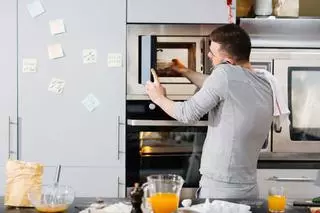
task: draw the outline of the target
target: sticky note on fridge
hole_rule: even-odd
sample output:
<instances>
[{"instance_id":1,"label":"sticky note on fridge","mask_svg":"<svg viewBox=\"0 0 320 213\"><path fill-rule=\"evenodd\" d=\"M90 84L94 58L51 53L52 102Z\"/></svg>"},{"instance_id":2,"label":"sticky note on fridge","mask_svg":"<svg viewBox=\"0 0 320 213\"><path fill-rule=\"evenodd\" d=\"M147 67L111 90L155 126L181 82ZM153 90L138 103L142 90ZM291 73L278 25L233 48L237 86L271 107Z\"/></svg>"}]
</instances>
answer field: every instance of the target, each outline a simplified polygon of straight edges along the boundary
<instances>
[{"instance_id":1,"label":"sticky note on fridge","mask_svg":"<svg viewBox=\"0 0 320 213\"><path fill-rule=\"evenodd\" d=\"M122 54L118 53L108 53L108 57L107 61L108 67L121 67L122 65Z\"/></svg>"},{"instance_id":2,"label":"sticky note on fridge","mask_svg":"<svg viewBox=\"0 0 320 213\"><path fill-rule=\"evenodd\" d=\"M53 20L49 21L50 30L52 35L55 35L67 32L65 31L65 27L63 19L55 19L57 20Z\"/></svg>"},{"instance_id":3,"label":"sticky note on fridge","mask_svg":"<svg viewBox=\"0 0 320 213\"><path fill-rule=\"evenodd\" d=\"M50 83L48 87L48 91L50 91L57 94L62 94L65 86L65 81L57 78L52 78Z\"/></svg>"},{"instance_id":4,"label":"sticky note on fridge","mask_svg":"<svg viewBox=\"0 0 320 213\"><path fill-rule=\"evenodd\" d=\"M96 63L97 61L97 53L96 49L84 49L82 52L83 60L83 64L87 64Z\"/></svg>"},{"instance_id":5,"label":"sticky note on fridge","mask_svg":"<svg viewBox=\"0 0 320 213\"><path fill-rule=\"evenodd\" d=\"M86 108L89 112L91 112L95 110L100 104L99 100L92 94L89 94L82 102L82 103Z\"/></svg>"},{"instance_id":6,"label":"sticky note on fridge","mask_svg":"<svg viewBox=\"0 0 320 213\"><path fill-rule=\"evenodd\" d=\"M54 59L64 57L64 54L61 44L51 44L53 45L49 45L48 48L49 59Z\"/></svg>"},{"instance_id":7,"label":"sticky note on fridge","mask_svg":"<svg viewBox=\"0 0 320 213\"><path fill-rule=\"evenodd\" d=\"M41 2L42 1L37 0L27 5L27 8L32 18L34 18L46 12Z\"/></svg>"},{"instance_id":8,"label":"sticky note on fridge","mask_svg":"<svg viewBox=\"0 0 320 213\"><path fill-rule=\"evenodd\" d=\"M37 59L33 58L24 58L23 61L23 68L22 72L27 73L32 72L36 72L37 70Z\"/></svg>"}]
</instances>

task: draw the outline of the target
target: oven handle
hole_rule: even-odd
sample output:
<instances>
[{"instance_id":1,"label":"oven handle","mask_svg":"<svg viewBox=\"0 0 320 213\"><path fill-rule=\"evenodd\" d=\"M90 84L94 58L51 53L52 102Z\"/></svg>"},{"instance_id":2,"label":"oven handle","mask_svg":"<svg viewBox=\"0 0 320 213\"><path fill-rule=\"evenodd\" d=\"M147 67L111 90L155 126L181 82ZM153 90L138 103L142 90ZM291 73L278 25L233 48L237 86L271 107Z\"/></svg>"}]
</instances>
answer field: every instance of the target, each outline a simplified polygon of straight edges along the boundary
<instances>
[{"instance_id":1,"label":"oven handle","mask_svg":"<svg viewBox=\"0 0 320 213\"><path fill-rule=\"evenodd\" d=\"M178 121L172 120L134 120L128 119L127 122L128 125L131 126L207 126L208 124L208 122L206 121L198 121L197 123L191 124L185 124Z\"/></svg>"},{"instance_id":2,"label":"oven handle","mask_svg":"<svg viewBox=\"0 0 320 213\"><path fill-rule=\"evenodd\" d=\"M280 178L282 177L272 176L274 177L270 177L266 180L273 181L277 181L292 182L292 181L295 182L314 182L314 179L307 177L304 176L300 177L284 177Z\"/></svg>"}]
</instances>

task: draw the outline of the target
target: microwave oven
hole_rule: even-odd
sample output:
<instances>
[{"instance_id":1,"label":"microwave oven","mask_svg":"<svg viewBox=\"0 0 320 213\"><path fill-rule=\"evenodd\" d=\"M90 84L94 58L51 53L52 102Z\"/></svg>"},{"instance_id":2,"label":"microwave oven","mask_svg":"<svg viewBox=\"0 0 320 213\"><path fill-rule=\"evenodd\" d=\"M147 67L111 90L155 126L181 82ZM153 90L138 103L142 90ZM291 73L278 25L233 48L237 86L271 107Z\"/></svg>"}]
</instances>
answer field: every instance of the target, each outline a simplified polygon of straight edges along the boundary
<instances>
[{"instance_id":1,"label":"microwave oven","mask_svg":"<svg viewBox=\"0 0 320 213\"><path fill-rule=\"evenodd\" d=\"M194 94L197 89L189 80L170 69L170 64L173 59L178 59L188 68L201 73L206 73L210 71L211 63L207 55L209 48L209 36L212 31L218 25L166 25L138 24L127 24L127 99L148 99L144 88L146 81L151 80L150 68L155 69L162 84L166 89L168 96L173 96L173 99L178 99L177 96L189 96Z\"/></svg>"}]
</instances>

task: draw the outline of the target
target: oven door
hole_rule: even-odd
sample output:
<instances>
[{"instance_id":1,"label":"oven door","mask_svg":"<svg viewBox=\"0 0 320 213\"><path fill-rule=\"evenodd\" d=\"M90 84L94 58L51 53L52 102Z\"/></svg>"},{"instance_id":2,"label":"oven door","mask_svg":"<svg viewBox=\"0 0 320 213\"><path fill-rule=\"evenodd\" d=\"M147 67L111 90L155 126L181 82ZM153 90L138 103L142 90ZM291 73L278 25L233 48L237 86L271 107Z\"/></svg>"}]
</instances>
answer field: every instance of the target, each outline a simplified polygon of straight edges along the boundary
<instances>
[{"instance_id":1,"label":"oven door","mask_svg":"<svg viewBox=\"0 0 320 213\"><path fill-rule=\"evenodd\" d=\"M320 59L287 59L281 59L279 60L275 60L274 65L274 74L277 79L281 83L285 98L288 102L288 106L290 111L289 121L283 123L281 131L273 131L273 152L319 153L320 151L320 83Z\"/></svg>"},{"instance_id":2,"label":"oven door","mask_svg":"<svg viewBox=\"0 0 320 213\"><path fill-rule=\"evenodd\" d=\"M200 180L200 174L199 170L202 150L202 147L206 136L207 126L207 121L200 121L196 124L189 126L185 125L173 120L134 120L128 119L127 122L126 161L126 181L127 187L131 187L135 182L146 183L146 177L153 174L166 174L170 173L182 176L185 180L184 187L197 188Z\"/></svg>"}]
</instances>

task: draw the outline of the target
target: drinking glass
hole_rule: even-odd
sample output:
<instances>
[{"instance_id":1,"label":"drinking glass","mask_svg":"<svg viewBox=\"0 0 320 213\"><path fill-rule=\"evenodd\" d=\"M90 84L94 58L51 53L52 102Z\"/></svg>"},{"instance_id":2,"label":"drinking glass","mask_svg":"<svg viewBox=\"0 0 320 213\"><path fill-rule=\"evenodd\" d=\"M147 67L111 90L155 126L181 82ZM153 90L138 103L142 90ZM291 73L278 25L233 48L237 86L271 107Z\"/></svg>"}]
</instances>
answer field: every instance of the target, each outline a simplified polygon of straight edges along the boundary
<instances>
[{"instance_id":1,"label":"drinking glass","mask_svg":"<svg viewBox=\"0 0 320 213\"><path fill-rule=\"evenodd\" d=\"M269 212L274 213L281 213L285 212L286 202L285 190L284 187L280 186L274 186L269 189L268 202L268 206Z\"/></svg>"}]
</instances>

